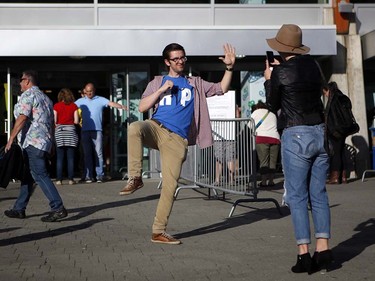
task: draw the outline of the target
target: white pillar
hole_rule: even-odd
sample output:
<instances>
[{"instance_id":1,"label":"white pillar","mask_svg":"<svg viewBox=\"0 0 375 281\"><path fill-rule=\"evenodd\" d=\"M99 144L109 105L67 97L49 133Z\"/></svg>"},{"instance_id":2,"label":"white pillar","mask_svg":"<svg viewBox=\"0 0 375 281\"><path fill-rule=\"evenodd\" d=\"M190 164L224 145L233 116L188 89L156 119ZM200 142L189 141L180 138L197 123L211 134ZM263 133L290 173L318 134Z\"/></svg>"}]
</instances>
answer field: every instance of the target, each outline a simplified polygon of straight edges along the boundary
<instances>
[{"instance_id":1,"label":"white pillar","mask_svg":"<svg viewBox=\"0 0 375 281\"><path fill-rule=\"evenodd\" d=\"M368 128L366 113L365 92L364 85L363 66L361 40L356 31L356 23L354 17L350 22L349 35L337 35L337 55L331 58L331 75L328 81L335 81L338 85L339 89L350 98L353 106L352 110L357 122L360 127L360 132L347 138L346 143L354 147L356 151L355 171L351 173L350 177L361 177L364 170L368 169L371 165L369 149ZM323 9L323 24L334 24L334 11L332 7L328 7Z\"/></svg>"},{"instance_id":2,"label":"white pillar","mask_svg":"<svg viewBox=\"0 0 375 281\"><path fill-rule=\"evenodd\" d=\"M353 108L352 110L357 122L360 126L360 130L357 134L350 136L346 139L346 143L354 147L356 151L355 164L355 172L353 171L350 175L351 178L360 177L364 170L368 169L371 166L369 150L368 129L366 113L365 94L363 72L361 44L360 36L355 34L351 34L349 35L337 35L337 44L338 42L337 55L332 60L332 74L329 80L337 83L340 90L350 98Z\"/></svg>"},{"instance_id":3,"label":"white pillar","mask_svg":"<svg viewBox=\"0 0 375 281\"><path fill-rule=\"evenodd\" d=\"M366 113L365 90L364 85L363 68L362 55L361 40L359 35L346 35L347 53L347 66L348 88L348 95L352 102L353 108L353 113L360 128L359 133L347 138L357 150L357 154L356 169L359 176L361 176L364 170L368 169L370 166L370 156L369 152L368 127Z\"/></svg>"}]
</instances>

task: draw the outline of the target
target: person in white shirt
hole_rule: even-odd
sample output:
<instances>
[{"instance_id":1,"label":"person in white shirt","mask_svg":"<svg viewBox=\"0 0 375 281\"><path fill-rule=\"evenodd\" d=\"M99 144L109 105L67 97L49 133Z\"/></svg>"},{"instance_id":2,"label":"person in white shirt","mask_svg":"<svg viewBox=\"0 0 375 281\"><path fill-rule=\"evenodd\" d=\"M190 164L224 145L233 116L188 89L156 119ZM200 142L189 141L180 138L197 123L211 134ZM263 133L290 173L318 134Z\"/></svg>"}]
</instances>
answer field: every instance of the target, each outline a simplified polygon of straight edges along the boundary
<instances>
[{"instance_id":1,"label":"person in white shirt","mask_svg":"<svg viewBox=\"0 0 375 281\"><path fill-rule=\"evenodd\" d=\"M269 111L265 103L260 101L254 106L254 110L251 115L254 120L256 127L256 149L260 166L259 171L261 175L261 181L259 184L260 187L274 186L274 181L273 181L277 163L280 147L280 136L277 130L277 118L275 114Z\"/></svg>"}]
</instances>

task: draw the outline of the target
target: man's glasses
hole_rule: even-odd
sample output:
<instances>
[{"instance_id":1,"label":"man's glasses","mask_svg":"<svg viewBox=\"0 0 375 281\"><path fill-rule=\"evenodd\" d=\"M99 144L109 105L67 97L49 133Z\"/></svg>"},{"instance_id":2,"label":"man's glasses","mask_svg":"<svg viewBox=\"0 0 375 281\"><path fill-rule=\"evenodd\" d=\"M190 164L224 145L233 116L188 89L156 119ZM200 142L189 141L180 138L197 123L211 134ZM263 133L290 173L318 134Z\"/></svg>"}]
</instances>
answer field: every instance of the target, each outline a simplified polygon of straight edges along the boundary
<instances>
[{"instance_id":1,"label":"man's glasses","mask_svg":"<svg viewBox=\"0 0 375 281\"><path fill-rule=\"evenodd\" d=\"M173 61L174 63L178 63L180 61L183 63L187 61L187 57L183 56L185 57L173 58L169 59L169 61Z\"/></svg>"},{"instance_id":2,"label":"man's glasses","mask_svg":"<svg viewBox=\"0 0 375 281\"><path fill-rule=\"evenodd\" d=\"M27 78L20 78L20 83L23 81L29 79Z\"/></svg>"}]
</instances>

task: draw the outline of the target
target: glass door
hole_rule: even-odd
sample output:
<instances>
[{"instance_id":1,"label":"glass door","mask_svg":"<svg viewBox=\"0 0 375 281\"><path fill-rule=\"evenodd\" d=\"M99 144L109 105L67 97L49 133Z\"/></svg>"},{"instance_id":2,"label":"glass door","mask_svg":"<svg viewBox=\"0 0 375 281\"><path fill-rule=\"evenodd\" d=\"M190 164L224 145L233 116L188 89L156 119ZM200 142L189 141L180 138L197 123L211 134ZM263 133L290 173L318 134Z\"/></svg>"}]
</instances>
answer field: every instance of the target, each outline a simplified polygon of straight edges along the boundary
<instances>
[{"instance_id":1,"label":"glass door","mask_svg":"<svg viewBox=\"0 0 375 281\"><path fill-rule=\"evenodd\" d=\"M111 100L128 106L128 111L120 111L116 109L113 109L111 124L111 158L111 176L126 178L128 173L127 160L128 145L127 138L127 129L130 123L144 119L143 114L138 111L138 107L141 96L149 81L149 73L144 67L144 70L133 70L129 68L122 72L113 73L111 77ZM148 150L144 149L144 164L148 167L147 161L148 157Z\"/></svg>"},{"instance_id":2,"label":"glass door","mask_svg":"<svg viewBox=\"0 0 375 281\"><path fill-rule=\"evenodd\" d=\"M10 132L13 126L13 106L17 101L17 97L20 93L20 89L19 80L14 73L12 76L9 67L7 71L7 76L6 83L3 83L0 88L0 96L2 97L0 101L0 147L6 144L10 136Z\"/></svg>"}]
</instances>

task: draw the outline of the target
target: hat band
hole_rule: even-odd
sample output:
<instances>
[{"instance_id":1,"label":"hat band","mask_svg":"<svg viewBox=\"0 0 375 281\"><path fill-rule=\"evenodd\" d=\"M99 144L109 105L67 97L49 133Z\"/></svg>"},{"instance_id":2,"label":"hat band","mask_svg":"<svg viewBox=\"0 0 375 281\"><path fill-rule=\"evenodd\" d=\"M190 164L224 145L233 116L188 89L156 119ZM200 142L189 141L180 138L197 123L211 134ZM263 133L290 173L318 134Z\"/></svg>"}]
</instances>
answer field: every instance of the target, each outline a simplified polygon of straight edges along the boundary
<instances>
[{"instance_id":1,"label":"hat band","mask_svg":"<svg viewBox=\"0 0 375 281\"><path fill-rule=\"evenodd\" d=\"M285 46L293 48L292 49L293 52L295 49L298 49L305 50L301 47L303 46L297 47L293 46L285 44L286 43L280 42L276 37L275 39L276 41L281 44Z\"/></svg>"}]
</instances>

